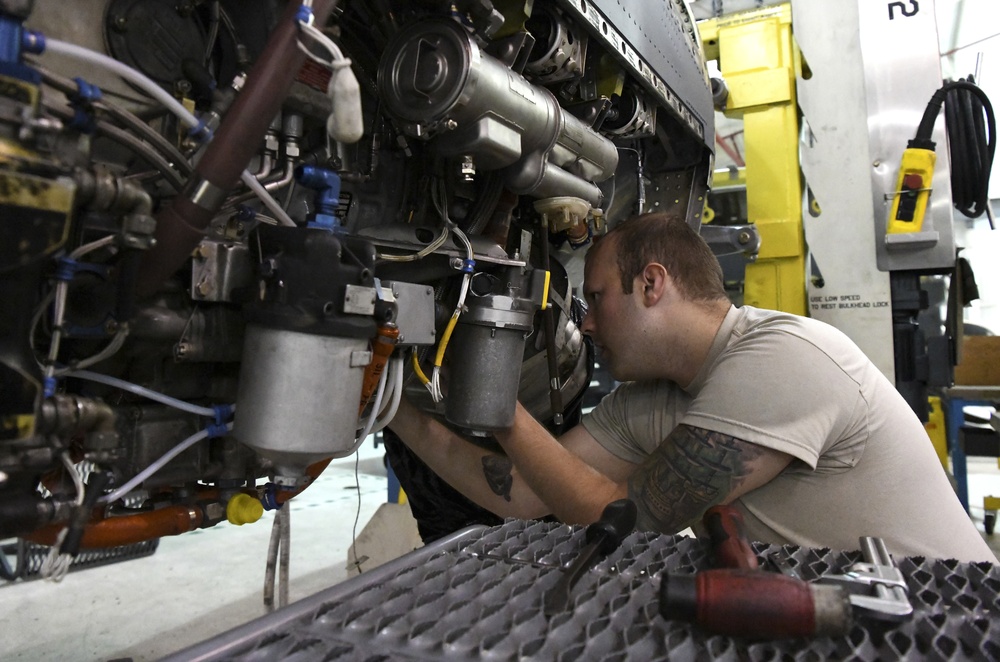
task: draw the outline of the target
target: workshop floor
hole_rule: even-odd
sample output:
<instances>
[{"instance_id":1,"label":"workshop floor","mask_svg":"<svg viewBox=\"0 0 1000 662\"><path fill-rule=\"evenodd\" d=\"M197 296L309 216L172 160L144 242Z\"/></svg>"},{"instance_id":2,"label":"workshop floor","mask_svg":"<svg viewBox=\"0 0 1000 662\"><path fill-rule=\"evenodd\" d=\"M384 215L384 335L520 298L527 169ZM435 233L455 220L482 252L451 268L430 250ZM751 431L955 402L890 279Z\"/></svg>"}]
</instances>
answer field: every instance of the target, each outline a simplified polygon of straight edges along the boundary
<instances>
[{"instance_id":1,"label":"workshop floor","mask_svg":"<svg viewBox=\"0 0 1000 662\"><path fill-rule=\"evenodd\" d=\"M59 584L38 580L0 586L0 622L4 623L0 660L80 662L120 660L151 661L263 615L262 587L272 514L267 514L258 524L238 527L225 524L206 530L162 540L156 552L149 557L71 573ZM386 503L387 486L381 451L368 441L359 452L357 482L354 457L335 461L312 487L294 500L292 522L290 598L293 602L345 579L358 570L346 567L357 518L358 551L365 569L413 549L419 542L406 507ZM969 460L969 486L973 520L982 532L982 496L1000 493L1000 471L995 460L974 458ZM987 539L1000 559L1000 532Z\"/></svg>"}]
</instances>

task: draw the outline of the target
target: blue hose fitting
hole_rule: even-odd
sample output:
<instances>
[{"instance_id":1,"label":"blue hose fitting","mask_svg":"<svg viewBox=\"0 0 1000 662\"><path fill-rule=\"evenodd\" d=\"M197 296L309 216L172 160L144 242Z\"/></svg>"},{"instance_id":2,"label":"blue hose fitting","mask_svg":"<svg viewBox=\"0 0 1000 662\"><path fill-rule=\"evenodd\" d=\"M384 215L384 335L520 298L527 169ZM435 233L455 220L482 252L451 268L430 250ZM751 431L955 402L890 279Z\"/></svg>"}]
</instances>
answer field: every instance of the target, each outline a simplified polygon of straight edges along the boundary
<instances>
[{"instance_id":1,"label":"blue hose fitting","mask_svg":"<svg viewBox=\"0 0 1000 662\"><path fill-rule=\"evenodd\" d=\"M302 186L317 191L314 200L316 210L307 226L335 232L342 231L339 219L336 214L339 203L341 180L338 174L332 170L306 165L299 165L294 172L296 181Z\"/></svg>"}]
</instances>

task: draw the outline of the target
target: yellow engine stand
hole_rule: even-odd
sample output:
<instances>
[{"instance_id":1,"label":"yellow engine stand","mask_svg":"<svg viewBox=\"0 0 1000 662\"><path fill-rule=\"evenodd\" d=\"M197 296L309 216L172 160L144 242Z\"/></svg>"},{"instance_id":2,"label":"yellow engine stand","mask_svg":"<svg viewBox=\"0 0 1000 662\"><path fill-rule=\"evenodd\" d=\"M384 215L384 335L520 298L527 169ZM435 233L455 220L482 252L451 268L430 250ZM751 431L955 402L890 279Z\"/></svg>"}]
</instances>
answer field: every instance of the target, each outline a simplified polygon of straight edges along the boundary
<instances>
[{"instance_id":1,"label":"yellow engine stand","mask_svg":"<svg viewBox=\"0 0 1000 662\"><path fill-rule=\"evenodd\" d=\"M707 61L716 59L729 89L725 115L744 119L744 131L748 219L757 225L761 238L761 247L757 261L746 268L744 302L753 306L806 315L806 251L802 221L802 187L799 166L798 136L799 128L795 91L796 76L801 69L801 56L792 36L790 4L783 4L698 22Z\"/></svg>"}]
</instances>

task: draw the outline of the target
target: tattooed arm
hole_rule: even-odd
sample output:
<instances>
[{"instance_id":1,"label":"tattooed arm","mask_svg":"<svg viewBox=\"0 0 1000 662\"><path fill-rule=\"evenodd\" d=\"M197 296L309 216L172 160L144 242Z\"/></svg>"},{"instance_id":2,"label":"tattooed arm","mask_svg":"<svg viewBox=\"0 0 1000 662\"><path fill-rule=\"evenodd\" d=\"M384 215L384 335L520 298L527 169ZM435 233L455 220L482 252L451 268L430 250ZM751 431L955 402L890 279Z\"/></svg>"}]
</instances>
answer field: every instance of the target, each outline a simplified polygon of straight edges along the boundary
<instances>
[{"instance_id":1,"label":"tattooed arm","mask_svg":"<svg viewBox=\"0 0 1000 662\"><path fill-rule=\"evenodd\" d=\"M489 452L465 440L431 417L419 411L404 399L390 427L430 468L453 487L481 506L502 517L536 518L553 512L524 478L518 466L507 456ZM570 431L557 442L518 405L518 420L524 425L538 428L543 436L540 451L551 445L566 453L589 470L593 466L610 473L617 471L616 478L623 481L635 466L617 459L601 447L579 426Z\"/></svg>"},{"instance_id":2,"label":"tattooed arm","mask_svg":"<svg viewBox=\"0 0 1000 662\"><path fill-rule=\"evenodd\" d=\"M793 460L790 455L735 438L726 434L680 424L638 468L628 480L628 496L636 503L639 513L637 526L642 529L673 533L698 522L707 508L720 503L727 504L744 494L768 482L780 473Z\"/></svg>"}]
</instances>

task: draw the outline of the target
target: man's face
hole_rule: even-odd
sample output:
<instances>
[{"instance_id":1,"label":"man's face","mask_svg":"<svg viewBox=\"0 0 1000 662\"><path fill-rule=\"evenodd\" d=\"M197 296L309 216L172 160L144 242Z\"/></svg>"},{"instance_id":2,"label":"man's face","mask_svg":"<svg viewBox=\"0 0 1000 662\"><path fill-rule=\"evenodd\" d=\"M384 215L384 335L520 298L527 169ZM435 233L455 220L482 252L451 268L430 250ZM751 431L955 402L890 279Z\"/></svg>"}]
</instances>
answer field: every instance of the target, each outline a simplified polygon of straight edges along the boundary
<instances>
[{"instance_id":1,"label":"man's face","mask_svg":"<svg viewBox=\"0 0 1000 662\"><path fill-rule=\"evenodd\" d=\"M588 312L582 324L582 332L592 338L598 350L601 364L606 367L617 380L624 381L631 379L632 370L629 365L642 355L641 347L636 346L635 322L638 303L635 288L631 294L626 294L623 290L613 244L615 238L602 241L591 249L585 267L584 295L588 305Z\"/></svg>"}]
</instances>

